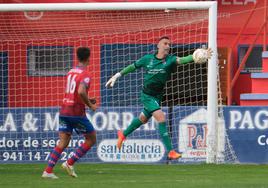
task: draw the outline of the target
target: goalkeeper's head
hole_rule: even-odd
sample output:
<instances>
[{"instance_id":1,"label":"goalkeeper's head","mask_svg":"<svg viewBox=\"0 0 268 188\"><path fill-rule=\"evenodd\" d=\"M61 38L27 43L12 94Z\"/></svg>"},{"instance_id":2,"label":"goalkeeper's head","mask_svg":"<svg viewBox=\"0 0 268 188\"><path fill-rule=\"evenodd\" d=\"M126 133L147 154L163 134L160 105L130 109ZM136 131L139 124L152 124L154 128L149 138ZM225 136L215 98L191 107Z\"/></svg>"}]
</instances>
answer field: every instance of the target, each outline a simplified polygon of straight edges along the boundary
<instances>
[{"instance_id":1,"label":"goalkeeper's head","mask_svg":"<svg viewBox=\"0 0 268 188\"><path fill-rule=\"evenodd\" d=\"M168 36L164 36L160 38L157 45L158 50L157 53L159 56L163 56L164 57L168 55L170 51L171 42L169 37Z\"/></svg>"},{"instance_id":2,"label":"goalkeeper's head","mask_svg":"<svg viewBox=\"0 0 268 188\"><path fill-rule=\"evenodd\" d=\"M79 61L79 63L82 63L83 65L87 65L89 64L90 54L90 49L87 47L79 47L76 52L77 57Z\"/></svg>"}]
</instances>

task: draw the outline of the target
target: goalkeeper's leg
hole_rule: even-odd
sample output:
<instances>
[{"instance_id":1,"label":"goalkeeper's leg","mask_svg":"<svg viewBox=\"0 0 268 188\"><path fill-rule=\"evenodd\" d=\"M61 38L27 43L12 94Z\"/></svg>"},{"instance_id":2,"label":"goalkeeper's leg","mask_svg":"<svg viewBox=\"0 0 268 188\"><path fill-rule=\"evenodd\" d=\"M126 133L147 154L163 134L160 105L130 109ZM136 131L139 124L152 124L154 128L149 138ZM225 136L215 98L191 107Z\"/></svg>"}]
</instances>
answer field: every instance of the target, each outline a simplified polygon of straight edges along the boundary
<instances>
[{"instance_id":1,"label":"goalkeeper's leg","mask_svg":"<svg viewBox=\"0 0 268 188\"><path fill-rule=\"evenodd\" d=\"M178 153L174 150L172 150L172 147L170 138L166 128L165 116L164 112L160 109L153 112L153 116L157 121L159 125L159 132L166 149L168 153L168 158L171 159L177 159L181 157L181 154Z\"/></svg>"},{"instance_id":2,"label":"goalkeeper's leg","mask_svg":"<svg viewBox=\"0 0 268 188\"><path fill-rule=\"evenodd\" d=\"M118 149L121 149L123 143L127 136L137 129L143 124L147 123L148 119L152 116L150 115L146 116L145 113L146 112L142 112L139 117L140 118L134 118L131 123L124 132L118 131L118 138L117 145Z\"/></svg>"}]
</instances>

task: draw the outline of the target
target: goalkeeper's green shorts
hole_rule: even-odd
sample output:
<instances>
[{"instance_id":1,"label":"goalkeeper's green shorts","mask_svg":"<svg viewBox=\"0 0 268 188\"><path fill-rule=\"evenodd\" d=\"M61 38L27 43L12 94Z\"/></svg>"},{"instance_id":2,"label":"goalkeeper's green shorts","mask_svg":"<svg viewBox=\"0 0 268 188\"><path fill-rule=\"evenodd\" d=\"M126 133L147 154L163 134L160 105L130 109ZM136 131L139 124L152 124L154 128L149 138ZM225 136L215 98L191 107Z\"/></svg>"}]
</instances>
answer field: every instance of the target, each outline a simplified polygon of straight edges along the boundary
<instances>
[{"instance_id":1,"label":"goalkeeper's green shorts","mask_svg":"<svg viewBox=\"0 0 268 188\"><path fill-rule=\"evenodd\" d=\"M141 95L141 101L144 106L144 108L142 112L147 118L148 120L152 115L152 113L157 110L161 109L160 106L161 100L160 98L149 95L146 94L142 92Z\"/></svg>"}]
</instances>

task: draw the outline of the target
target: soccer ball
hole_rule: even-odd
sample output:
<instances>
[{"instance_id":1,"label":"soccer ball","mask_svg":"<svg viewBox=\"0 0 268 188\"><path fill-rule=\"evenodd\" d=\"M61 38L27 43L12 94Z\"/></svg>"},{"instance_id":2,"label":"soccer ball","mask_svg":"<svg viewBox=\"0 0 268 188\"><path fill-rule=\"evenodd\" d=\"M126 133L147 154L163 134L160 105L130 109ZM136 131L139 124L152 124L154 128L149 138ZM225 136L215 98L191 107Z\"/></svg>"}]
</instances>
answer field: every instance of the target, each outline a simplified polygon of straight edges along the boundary
<instances>
[{"instance_id":1,"label":"soccer ball","mask_svg":"<svg viewBox=\"0 0 268 188\"><path fill-rule=\"evenodd\" d=\"M195 50L193 54L193 59L195 63L203 63L207 61L208 57L208 53L206 49L200 49L202 48Z\"/></svg>"}]
</instances>

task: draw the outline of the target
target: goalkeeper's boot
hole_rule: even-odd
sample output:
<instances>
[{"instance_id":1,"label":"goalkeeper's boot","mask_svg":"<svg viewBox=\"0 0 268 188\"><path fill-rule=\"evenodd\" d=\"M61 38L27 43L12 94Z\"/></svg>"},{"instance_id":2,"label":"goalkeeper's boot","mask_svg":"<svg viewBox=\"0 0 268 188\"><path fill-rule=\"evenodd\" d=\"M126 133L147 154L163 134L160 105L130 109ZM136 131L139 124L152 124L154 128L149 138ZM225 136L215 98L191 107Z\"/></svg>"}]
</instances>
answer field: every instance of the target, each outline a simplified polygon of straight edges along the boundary
<instances>
[{"instance_id":1,"label":"goalkeeper's boot","mask_svg":"<svg viewBox=\"0 0 268 188\"><path fill-rule=\"evenodd\" d=\"M120 151L121 148L123 143L126 138L122 132L120 131L118 131L117 136L118 134L117 146Z\"/></svg>"},{"instance_id":2,"label":"goalkeeper's boot","mask_svg":"<svg viewBox=\"0 0 268 188\"><path fill-rule=\"evenodd\" d=\"M53 173L48 173L45 171L44 171L41 177L43 178L50 179L58 179L58 177Z\"/></svg>"},{"instance_id":3,"label":"goalkeeper's boot","mask_svg":"<svg viewBox=\"0 0 268 188\"><path fill-rule=\"evenodd\" d=\"M73 166L68 164L66 160L61 166L65 171L66 169L66 171L68 174L69 175L75 178L77 178L78 177L74 170L74 167Z\"/></svg>"},{"instance_id":4,"label":"goalkeeper's boot","mask_svg":"<svg viewBox=\"0 0 268 188\"><path fill-rule=\"evenodd\" d=\"M181 158L182 155L181 154L176 152L175 150L171 150L168 154L168 159L173 160Z\"/></svg>"}]
</instances>

